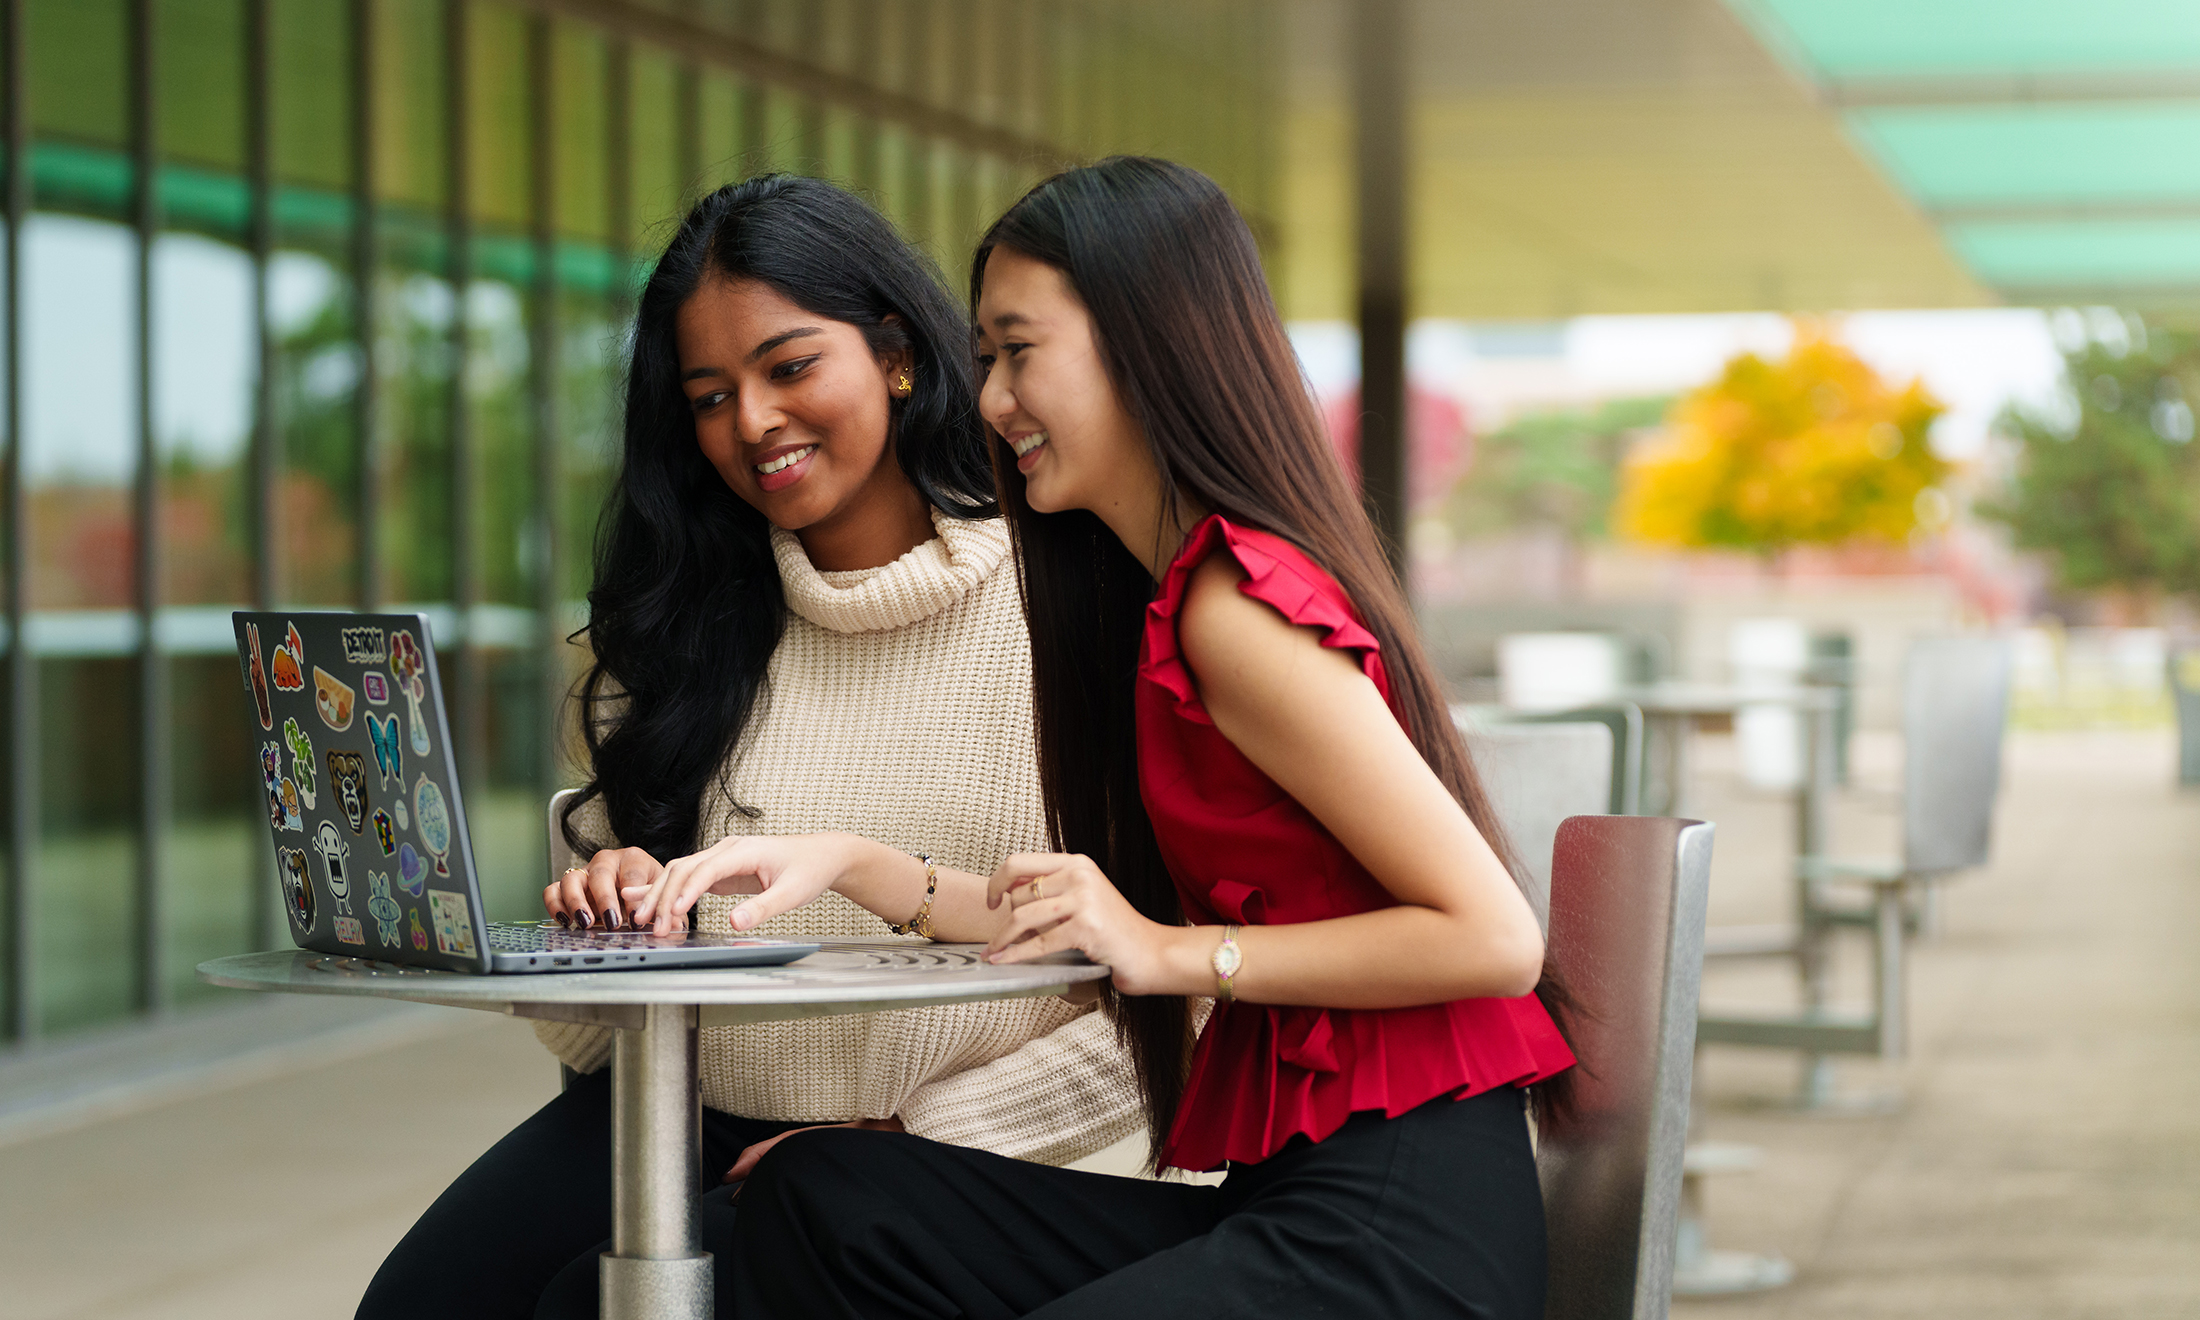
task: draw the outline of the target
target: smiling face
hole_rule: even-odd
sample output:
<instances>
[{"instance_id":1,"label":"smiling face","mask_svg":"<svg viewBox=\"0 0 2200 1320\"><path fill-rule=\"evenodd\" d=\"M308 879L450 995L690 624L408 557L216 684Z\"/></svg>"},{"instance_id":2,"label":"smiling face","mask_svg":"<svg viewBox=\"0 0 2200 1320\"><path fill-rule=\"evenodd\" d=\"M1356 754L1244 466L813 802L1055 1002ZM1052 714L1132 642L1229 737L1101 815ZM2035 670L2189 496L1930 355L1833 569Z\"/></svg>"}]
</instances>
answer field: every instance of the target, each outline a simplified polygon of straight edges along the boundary
<instances>
[{"instance_id":1,"label":"smiling face","mask_svg":"<svg viewBox=\"0 0 2200 1320\"><path fill-rule=\"evenodd\" d=\"M1079 508L1095 511L1135 549L1134 536L1151 529L1150 511L1159 509L1160 478L1140 427L1125 408L1105 365L1091 316L1060 270L1006 247L996 247L988 256L978 309L979 353L984 382L979 404L984 417L1015 451L1031 508L1042 513Z\"/></svg>"},{"instance_id":2,"label":"smiling face","mask_svg":"<svg viewBox=\"0 0 2200 1320\"><path fill-rule=\"evenodd\" d=\"M913 510L926 539L931 533L923 502L890 454L891 400L909 392L900 382L909 365L907 353L874 354L858 327L809 312L759 280L708 277L678 310L675 337L683 388L694 414L697 443L728 487L775 525L801 535L814 560L821 559L813 538L887 522L906 524Z\"/></svg>"}]
</instances>

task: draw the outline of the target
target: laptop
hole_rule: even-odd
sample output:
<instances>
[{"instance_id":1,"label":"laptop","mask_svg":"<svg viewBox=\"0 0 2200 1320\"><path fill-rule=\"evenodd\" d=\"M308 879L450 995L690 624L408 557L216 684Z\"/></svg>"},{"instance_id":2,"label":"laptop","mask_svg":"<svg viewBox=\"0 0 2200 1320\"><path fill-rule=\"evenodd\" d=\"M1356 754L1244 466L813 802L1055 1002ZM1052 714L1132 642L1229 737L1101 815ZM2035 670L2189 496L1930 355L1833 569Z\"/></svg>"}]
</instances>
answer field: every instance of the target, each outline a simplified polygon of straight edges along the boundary
<instances>
[{"instance_id":1,"label":"laptop","mask_svg":"<svg viewBox=\"0 0 2200 1320\"><path fill-rule=\"evenodd\" d=\"M819 944L699 933L574 932L550 922L486 922L427 617L419 614L238 611L232 619L250 705L248 714L286 916L298 946L329 954L474 973L539 973L650 968L782 965L819 950Z\"/></svg>"}]
</instances>

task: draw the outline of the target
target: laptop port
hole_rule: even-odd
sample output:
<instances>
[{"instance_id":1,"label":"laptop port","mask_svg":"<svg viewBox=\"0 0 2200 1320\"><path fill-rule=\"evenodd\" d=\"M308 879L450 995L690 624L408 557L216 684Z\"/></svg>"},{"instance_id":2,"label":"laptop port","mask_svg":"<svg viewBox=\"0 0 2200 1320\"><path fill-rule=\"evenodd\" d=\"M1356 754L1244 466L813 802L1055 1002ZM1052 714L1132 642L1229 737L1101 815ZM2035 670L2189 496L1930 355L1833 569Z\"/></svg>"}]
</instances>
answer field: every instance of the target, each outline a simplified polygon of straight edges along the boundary
<instances>
[{"instance_id":1,"label":"laptop port","mask_svg":"<svg viewBox=\"0 0 2200 1320\"><path fill-rule=\"evenodd\" d=\"M600 964L604 962L603 956L584 956L583 963L591 965Z\"/></svg>"},{"instance_id":2,"label":"laptop port","mask_svg":"<svg viewBox=\"0 0 2200 1320\"><path fill-rule=\"evenodd\" d=\"M570 966L572 962L571 957L557 957L553 959L553 966Z\"/></svg>"}]
</instances>

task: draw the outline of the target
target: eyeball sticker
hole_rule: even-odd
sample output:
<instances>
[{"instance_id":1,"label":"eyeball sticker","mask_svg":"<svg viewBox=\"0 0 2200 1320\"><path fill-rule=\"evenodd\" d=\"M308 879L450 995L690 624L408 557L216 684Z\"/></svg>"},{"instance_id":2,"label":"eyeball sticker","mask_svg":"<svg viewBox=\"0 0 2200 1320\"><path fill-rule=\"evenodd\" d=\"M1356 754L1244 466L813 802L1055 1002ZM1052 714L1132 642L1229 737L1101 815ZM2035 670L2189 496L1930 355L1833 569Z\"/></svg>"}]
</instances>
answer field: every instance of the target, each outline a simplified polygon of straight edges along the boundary
<instances>
[{"instance_id":1,"label":"eyeball sticker","mask_svg":"<svg viewBox=\"0 0 2200 1320\"><path fill-rule=\"evenodd\" d=\"M300 727L295 718L285 718L283 731L284 741L291 755L292 774L300 797L307 810L316 807L316 787L313 745L309 736Z\"/></svg>"},{"instance_id":2,"label":"eyeball sticker","mask_svg":"<svg viewBox=\"0 0 2200 1320\"><path fill-rule=\"evenodd\" d=\"M429 898L438 950L445 953L466 956L474 956L475 948L468 906L464 895L442 891L430 891Z\"/></svg>"},{"instance_id":3,"label":"eyeball sticker","mask_svg":"<svg viewBox=\"0 0 2200 1320\"><path fill-rule=\"evenodd\" d=\"M444 798L438 786L423 774L418 780L413 796L414 814L418 822L418 832L424 845L433 856L435 873L439 876L449 875L446 858L451 844L451 821Z\"/></svg>"},{"instance_id":4,"label":"eyeball sticker","mask_svg":"<svg viewBox=\"0 0 2200 1320\"><path fill-rule=\"evenodd\" d=\"M294 692L304 688L304 663L302 641L293 623L287 626L285 641L277 647L270 661L270 667L273 684L279 691Z\"/></svg>"},{"instance_id":5,"label":"eyeball sticker","mask_svg":"<svg viewBox=\"0 0 2200 1320\"><path fill-rule=\"evenodd\" d=\"M401 943L399 928L403 913L392 894L390 877L385 873L371 871L367 872L370 894L366 908L376 923L376 939L379 944L395 948Z\"/></svg>"},{"instance_id":6,"label":"eyeball sticker","mask_svg":"<svg viewBox=\"0 0 2200 1320\"><path fill-rule=\"evenodd\" d=\"M257 624L247 622L246 626L247 640L247 686L254 699L260 727L264 730L273 730L273 716L266 672L263 665L261 644Z\"/></svg>"}]
</instances>

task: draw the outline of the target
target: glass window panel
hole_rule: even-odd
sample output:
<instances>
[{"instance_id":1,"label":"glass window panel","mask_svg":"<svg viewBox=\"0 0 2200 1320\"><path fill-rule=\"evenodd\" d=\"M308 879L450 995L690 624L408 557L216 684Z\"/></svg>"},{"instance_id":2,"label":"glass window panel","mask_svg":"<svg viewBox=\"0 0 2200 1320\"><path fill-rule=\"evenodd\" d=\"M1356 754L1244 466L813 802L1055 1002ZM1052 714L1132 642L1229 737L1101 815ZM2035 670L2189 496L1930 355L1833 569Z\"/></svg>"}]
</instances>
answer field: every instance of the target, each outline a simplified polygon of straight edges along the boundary
<instances>
[{"instance_id":1,"label":"glass window panel","mask_svg":"<svg viewBox=\"0 0 2200 1320\"><path fill-rule=\"evenodd\" d=\"M25 50L32 129L35 134L120 147L126 145L128 130L128 100L125 92L128 42L127 11L123 0L27 0L25 7Z\"/></svg>"},{"instance_id":2,"label":"glass window panel","mask_svg":"<svg viewBox=\"0 0 2200 1320\"><path fill-rule=\"evenodd\" d=\"M257 367L253 269L249 254L234 246L191 234L166 233L155 243L153 281L155 427L161 462L161 601L168 605L235 604L250 600L250 449Z\"/></svg>"},{"instance_id":3,"label":"glass window panel","mask_svg":"<svg viewBox=\"0 0 2200 1320\"><path fill-rule=\"evenodd\" d=\"M273 164L278 179L339 192L350 185L351 171L349 36L352 22L345 0L270 0Z\"/></svg>"},{"instance_id":4,"label":"glass window panel","mask_svg":"<svg viewBox=\"0 0 2200 1320\"><path fill-rule=\"evenodd\" d=\"M607 55L605 42L594 32L574 24L561 23L555 28L553 129L558 233L604 241L609 240L611 207L606 156L608 146L606 105Z\"/></svg>"},{"instance_id":5,"label":"glass window panel","mask_svg":"<svg viewBox=\"0 0 2200 1320\"><path fill-rule=\"evenodd\" d=\"M25 473L31 547L30 602L36 612L29 640L41 655L39 811L42 827L34 902L42 1029L64 1030L125 1013L132 1004L131 916L137 783L136 690L130 656L137 640L131 605L134 550L129 487L135 475L135 236L121 225L74 217L38 214L25 229Z\"/></svg>"},{"instance_id":6,"label":"glass window panel","mask_svg":"<svg viewBox=\"0 0 2200 1320\"><path fill-rule=\"evenodd\" d=\"M274 389L281 458L275 512L277 543L275 570L278 595L298 604L347 607L355 603L357 583L357 443L353 398L361 372L349 286L341 250L277 251L270 263L270 321L275 342Z\"/></svg>"},{"instance_id":7,"label":"glass window panel","mask_svg":"<svg viewBox=\"0 0 2200 1320\"><path fill-rule=\"evenodd\" d=\"M524 232L529 224L531 154L528 147L529 103L526 72L526 19L516 12L487 4L469 8L470 117L468 162L471 172L471 201L478 220Z\"/></svg>"},{"instance_id":8,"label":"glass window panel","mask_svg":"<svg viewBox=\"0 0 2200 1320\"><path fill-rule=\"evenodd\" d=\"M473 490L474 549L483 601L523 607L531 604L529 516L533 508L530 410L527 396L531 369L527 316L530 299L523 284L497 279L475 280L468 294L469 343L467 393L474 470L481 475Z\"/></svg>"},{"instance_id":9,"label":"glass window panel","mask_svg":"<svg viewBox=\"0 0 2200 1320\"><path fill-rule=\"evenodd\" d=\"M740 160L744 145L740 130L740 96L738 84L729 77L707 73L702 76L699 92L699 133L698 146L702 172L698 187L700 192L710 191L741 177Z\"/></svg>"},{"instance_id":10,"label":"glass window panel","mask_svg":"<svg viewBox=\"0 0 2200 1320\"><path fill-rule=\"evenodd\" d=\"M155 24L158 43L156 83L160 147L164 157L241 172L245 168L245 131L244 8L242 0L160 0Z\"/></svg>"},{"instance_id":11,"label":"glass window panel","mask_svg":"<svg viewBox=\"0 0 2200 1320\"><path fill-rule=\"evenodd\" d=\"M632 55L631 168L637 243L646 248L660 247L682 210L683 181L678 179L675 74L671 61L655 51L638 47Z\"/></svg>"},{"instance_id":12,"label":"glass window panel","mask_svg":"<svg viewBox=\"0 0 2200 1320\"><path fill-rule=\"evenodd\" d=\"M386 592L392 600L418 604L450 600L453 593L453 519L450 437L451 406L450 345L454 299L448 281L429 262L385 261L378 300L382 485L378 511L379 541ZM438 234L432 218L418 213L391 211L382 222L384 236L410 236L409 243L385 243L386 254L428 249Z\"/></svg>"},{"instance_id":13,"label":"glass window panel","mask_svg":"<svg viewBox=\"0 0 2200 1320\"><path fill-rule=\"evenodd\" d=\"M168 827L163 840L167 990L173 1003L218 996L223 992L200 981L192 971L201 961L259 948L260 887L273 885L267 859L266 819L257 802L258 773L246 694L240 681L226 609L196 611L190 629L166 628L189 650L166 659L169 685L170 799Z\"/></svg>"},{"instance_id":14,"label":"glass window panel","mask_svg":"<svg viewBox=\"0 0 2200 1320\"><path fill-rule=\"evenodd\" d=\"M444 140L447 99L441 0L376 0L376 186L378 196L434 211L443 205L445 188Z\"/></svg>"},{"instance_id":15,"label":"glass window panel","mask_svg":"<svg viewBox=\"0 0 2200 1320\"><path fill-rule=\"evenodd\" d=\"M2154 292L2168 287L2200 287L2200 221L2166 219L2053 222L1985 222L1950 224L1946 231L1953 247L1980 279L2002 288L2068 289L2079 285L2094 290L2121 289Z\"/></svg>"}]
</instances>

